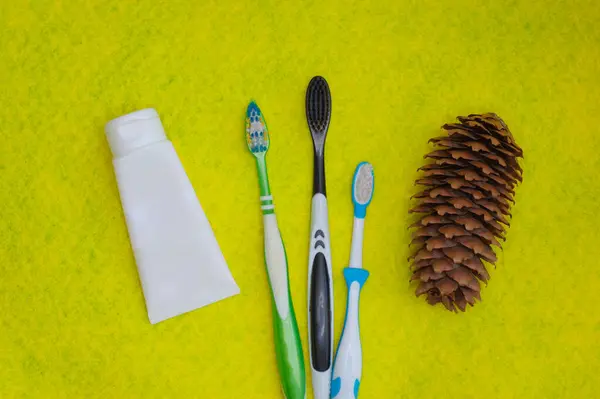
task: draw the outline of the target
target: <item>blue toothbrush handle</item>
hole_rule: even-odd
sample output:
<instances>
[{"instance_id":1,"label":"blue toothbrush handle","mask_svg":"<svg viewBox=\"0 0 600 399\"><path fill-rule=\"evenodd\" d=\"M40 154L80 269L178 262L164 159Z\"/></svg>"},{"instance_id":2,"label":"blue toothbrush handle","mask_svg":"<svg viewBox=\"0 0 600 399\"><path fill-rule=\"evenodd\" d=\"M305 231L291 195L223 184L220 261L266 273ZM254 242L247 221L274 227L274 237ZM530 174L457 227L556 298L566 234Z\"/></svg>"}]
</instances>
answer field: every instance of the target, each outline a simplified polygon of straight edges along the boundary
<instances>
[{"instance_id":1,"label":"blue toothbrush handle","mask_svg":"<svg viewBox=\"0 0 600 399\"><path fill-rule=\"evenodd\" d=\"M360 339L359 318L359 306L360 292L369 275L369 271L359 268L353 268L349 267L344 269L344 275L348 290L348 294L346 314L344 326L335 359L333 369L330 398L334 399L357 399L362 372L362 351Z\"/></svg>"}]
</instances>

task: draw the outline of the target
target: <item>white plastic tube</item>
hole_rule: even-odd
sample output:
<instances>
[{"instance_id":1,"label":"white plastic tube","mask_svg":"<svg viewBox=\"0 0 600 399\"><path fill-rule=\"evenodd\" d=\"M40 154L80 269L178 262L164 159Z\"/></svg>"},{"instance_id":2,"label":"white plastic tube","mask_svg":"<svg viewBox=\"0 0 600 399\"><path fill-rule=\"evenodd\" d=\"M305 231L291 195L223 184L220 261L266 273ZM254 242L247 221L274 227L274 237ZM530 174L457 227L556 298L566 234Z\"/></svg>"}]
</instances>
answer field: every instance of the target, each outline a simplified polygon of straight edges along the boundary
<instances>
[{"instance_id":1,"label":"white plastic tube","mask_svg":"<svg viewBox=\"0 0 600 399\"><path fill-rule=\"evenodd\" d=\"M153 109L144 109L110 121L106 126L107 138L113 154L113 163L122 204L144 294L149 318L152 324L201 307L239 293L239 289L229 270L207 219L172 144L167 138L157 112Z\"/></svg>"}]
</instances>

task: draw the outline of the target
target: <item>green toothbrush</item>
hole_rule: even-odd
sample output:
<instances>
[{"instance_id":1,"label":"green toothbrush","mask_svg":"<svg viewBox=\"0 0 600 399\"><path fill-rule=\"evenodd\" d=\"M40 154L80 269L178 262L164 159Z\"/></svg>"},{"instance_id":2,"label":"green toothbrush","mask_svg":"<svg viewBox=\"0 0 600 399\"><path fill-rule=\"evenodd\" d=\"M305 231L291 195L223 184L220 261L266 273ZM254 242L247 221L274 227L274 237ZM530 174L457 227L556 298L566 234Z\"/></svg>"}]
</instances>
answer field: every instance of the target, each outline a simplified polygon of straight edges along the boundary
<instances>
[{"instance_id":1,"label":"green toothbrush","mask_svg":"<svg viewBox=\"0 0 600 399\"><path fill-rule=\"evenodd\" d=\"M286 252L278 226L268 180L266 161L266 154L269 147L270 138L266 123L261 112L256 103L252 101L248 106L246 114L246 139L249 149L256 159L259 181L261 207L263 215L266 268L272 293L272 304L274 324L275 351L285 399L306 399L304 360L300 337L290 292Z\"/></svg>"}]
</instances>

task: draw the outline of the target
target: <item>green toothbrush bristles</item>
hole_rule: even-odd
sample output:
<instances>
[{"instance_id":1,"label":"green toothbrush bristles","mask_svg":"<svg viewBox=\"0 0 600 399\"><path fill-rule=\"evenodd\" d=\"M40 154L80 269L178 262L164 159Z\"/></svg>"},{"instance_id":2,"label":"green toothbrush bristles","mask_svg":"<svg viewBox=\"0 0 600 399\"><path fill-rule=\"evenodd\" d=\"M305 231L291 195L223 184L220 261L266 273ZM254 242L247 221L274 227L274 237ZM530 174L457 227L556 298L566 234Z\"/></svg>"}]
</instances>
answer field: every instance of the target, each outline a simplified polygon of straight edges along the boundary
<instances>
[{"instance_id":1,"label":"green toothbrush bristles","mask_svg":"<svg viewBox=\"0 0 600 399\"><path fill-rule=\"evenodd\" d=\"M264 155L267 151L269 147L269 135L267 126L263 116L259 108L253 100L248 106L246 116L246 140L250 151L256 155Z\"/></svg>"}]
</instances>

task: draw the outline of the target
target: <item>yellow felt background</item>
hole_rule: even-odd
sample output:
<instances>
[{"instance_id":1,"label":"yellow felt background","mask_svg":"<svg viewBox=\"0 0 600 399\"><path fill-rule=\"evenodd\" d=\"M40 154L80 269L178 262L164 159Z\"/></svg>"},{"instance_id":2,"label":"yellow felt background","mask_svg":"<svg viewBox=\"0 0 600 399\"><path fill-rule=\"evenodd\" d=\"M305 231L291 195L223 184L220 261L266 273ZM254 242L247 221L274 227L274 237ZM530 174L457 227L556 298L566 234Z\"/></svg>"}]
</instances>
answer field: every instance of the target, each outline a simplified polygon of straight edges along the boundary
<instances>
[{"instance_id":1,"label":"yellow felt background","mask_svg":"<svg viewBox=\"0 0 600 399\"><path fill-rule=\"evenodd\" d=\"M304 89L313 74L326 75L333 93L333 118L327 142L327 172L334 265L336 338L341 330L346 290L341 274L349 255L351 227L350 179L357 161L369 160L375 165L376 191L367 219L364 261L372 274L363 292L361 314L365 368L360 398L593 398L600 389L599 234L600 8L595 0L555 1L412 0L378 1L33 1L15 0L0 3L0 398L276 398L281 397L273 351L269 294L263 262L262 231L254 163L244 144L243 119L247 101L257 99L271 128L270 178L290 262L293 295L307 355L306 276L312 169L311 143L304 118ZM409 198L429 138L439 134L438 127L458 115L488 111L502 115L525 152L525 181L519 189L509 238L481 303L464 314L454 315L415 298L408 282ZM158 110L203 205L242 293L238 296L152 327L148 322L103 130L107 120L150 105Z\"/></svg>"}]
</instances>

